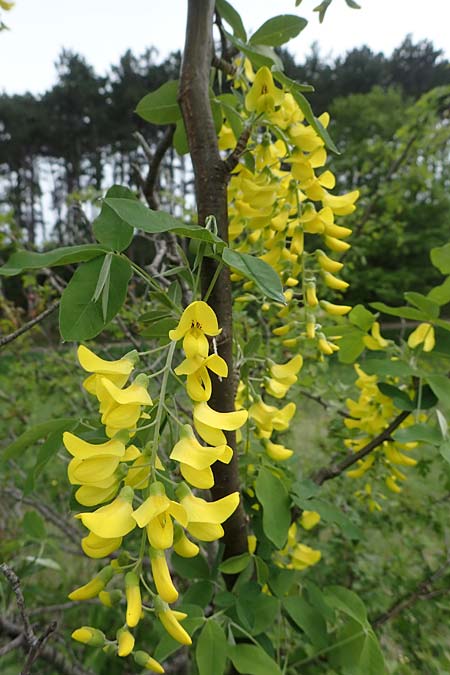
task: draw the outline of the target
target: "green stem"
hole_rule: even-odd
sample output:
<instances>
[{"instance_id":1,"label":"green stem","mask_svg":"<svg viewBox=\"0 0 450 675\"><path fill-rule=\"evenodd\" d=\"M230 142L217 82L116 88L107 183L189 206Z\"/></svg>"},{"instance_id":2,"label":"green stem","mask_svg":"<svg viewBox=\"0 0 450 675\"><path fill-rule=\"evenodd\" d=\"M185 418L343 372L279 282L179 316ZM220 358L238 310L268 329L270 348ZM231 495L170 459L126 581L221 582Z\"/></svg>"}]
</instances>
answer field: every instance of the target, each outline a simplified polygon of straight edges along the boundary
<instances>
[{"instance_id":1,"label":"green stem","mask_svg":"<svg viewBox=\"0 0 450 675\"><path fill-rule=\"evenodd\" d=\"M223 261L220 261L215 271L207 290L205 294L204 293L203 302L207 302L213 290L215 285L224 265Z\"/></svg>"},{"instance_id":2,"label":"green stem","mask_svg":"<svg viewBox=\"0 0 450 675\"><path fill-rule=\"evenodd\" d=\"M164 374L162 379L160 393L155 420L155 427L152 444L151 458L152 466L155 467L158 446L159 442L162 417L165 405L165 398L169 374L170 374L172 362L176 346L176 341L172 341L169 348L166 361ZM152 473L152 482L156 480L155 470L153 468Z\"/></svg>"}]
</instances>

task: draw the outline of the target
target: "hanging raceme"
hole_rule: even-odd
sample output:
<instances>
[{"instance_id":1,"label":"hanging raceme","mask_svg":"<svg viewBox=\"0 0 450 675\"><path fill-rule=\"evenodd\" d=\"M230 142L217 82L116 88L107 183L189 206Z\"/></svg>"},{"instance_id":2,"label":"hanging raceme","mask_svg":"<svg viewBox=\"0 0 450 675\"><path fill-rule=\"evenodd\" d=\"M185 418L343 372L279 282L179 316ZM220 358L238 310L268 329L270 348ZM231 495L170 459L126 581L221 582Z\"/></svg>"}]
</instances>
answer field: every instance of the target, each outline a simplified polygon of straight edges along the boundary
<instances>
[{"instance_id":1,"label":"hanging raceme","mask_svg":"<svg viewBox=\"0 0 450 675\"><path fill-rule=\"evenodd\" d=\"M164 672L162 666L146 652L135 649L134 630L146 612L153 611L166 631L181 644L191 644L190 636L180 623L187 615L169 607L178 600L179 593L172 579L167 557L172 549L181 557L195 557L201 549L189 537L205 543L220 539L224 533L222 525L235 511L240 501L239 492L234 492L216 501L207 501L193 494L187 484L169 476L159 457L161 450L161 424L166 402L166 389L178 340L182 339L185 358L174 370L173 377L186 375L186 391L193 403L192 421L198 437L190 424L181 425L179 437L167 459L178 463L182 478L196 489L208 489L214 485L212 466L215 462L230 463L233 453L224 432L238 429L247 421L248 413L244 409L224 413L213 410L207 403L211 395L210 370L222 379L228 375L227 363L214 351L210 354L210 341L221 333L214 311L204 301L193 301L182 313L177 326L171 332L157 406L148 393L149 378L141 373L128 383L139 357L135 351L115 361L104 360L82 345L78 349L79 364L90 374L83 387L98 400L103 432L99 430L87 440L70 432L64 432L63 441L72 458L68 466L69 482L76 487L75 498L82 506L95 508L75 515L89 531L80 543L86 555L95 559L116 555L94 578L70 593L72 600L85 600L97 597L107 608L126 601L124 622L110 641L100 629L86 626L74 631L73 638L86 644L100 646L121 657L132 655L136 663L153 672ZM153 428L152 440L143 442L140 431ZM205 440L208 445L203 445L198 438Z\"/></svg>"}]
</instances>

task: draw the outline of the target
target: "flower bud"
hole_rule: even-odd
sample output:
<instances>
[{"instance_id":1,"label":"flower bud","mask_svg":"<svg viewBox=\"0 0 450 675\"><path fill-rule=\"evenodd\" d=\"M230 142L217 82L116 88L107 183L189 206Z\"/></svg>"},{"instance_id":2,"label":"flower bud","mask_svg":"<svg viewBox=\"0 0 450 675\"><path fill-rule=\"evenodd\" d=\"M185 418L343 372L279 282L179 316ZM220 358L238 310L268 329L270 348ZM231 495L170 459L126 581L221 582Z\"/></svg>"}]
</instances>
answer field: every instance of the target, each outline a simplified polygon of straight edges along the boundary
<instances>
[{"instance_id":1,"label":"flower bud","mask_svg":"<svg viewBox=\"0 0 450 675\"><path fill-rule=\"evenodd\" d=\"M75 640L81 643L90 645L91 646L100 647L104 646L106 640L105 636L103 632L95 628L88 626L84 626L77 629L73 632L71 637Z\"/></svg>"},{"instance_id":2,"label":"flower bud","mask_svg":"<svg viewBox=\"0 0 450 675\"><path fill-rule=\"evenodd\" d=\"M141 650L134 652L133 657L136 664L146 669L156 673L164 673L164 668L154 659L146 652Z\"/></svg>"},{"instance_id":3,"label":"flower bud","mask_svg":"<svg viewBox=\"0 0 450 675\"><path fill-rule=\"evenodd\" d=\"M122 628L117 631L118 651L118 657L125 657L129 655L133 650L135 642L134 636L125 628Z\"/></svg>"},{"instance_id":4,"label":"flower bud","mask_svg":"<svg viewBox=\"0 0 450 675\"><path fill-rule=\"evenodd\" d=\"M168 567L165 555L163 551L154 549L150 546L150 559L153 578L158 593L165 602L172 603L176 601L178 597L178 592L172 581Z\"/></svg>"},{"instance_id":5,"label":"flower bud","mask_svg":"<svg viewBox=\"0 0 450 675\"><path fill-rule=\"evenodd\" d=\"M112 578L113 574L113 568L109 565L100 571L98 575L91 580L86 584L72 591L68 596L70 600L87 600L96 597L104 588Z\"/></svg>"},{"instance_id":6,"label":"flower bud","mask_svg":"<svg viewBox=\"0 0 450 675\"><path fill-rule=\"evenodd\" d=\"M139 578L134 572L128 572L125 576L126 597L127 601L126 618L127 625L130 627L135 627L139 622L142 611L142 605Z\"/></svg>"}]
</instances>

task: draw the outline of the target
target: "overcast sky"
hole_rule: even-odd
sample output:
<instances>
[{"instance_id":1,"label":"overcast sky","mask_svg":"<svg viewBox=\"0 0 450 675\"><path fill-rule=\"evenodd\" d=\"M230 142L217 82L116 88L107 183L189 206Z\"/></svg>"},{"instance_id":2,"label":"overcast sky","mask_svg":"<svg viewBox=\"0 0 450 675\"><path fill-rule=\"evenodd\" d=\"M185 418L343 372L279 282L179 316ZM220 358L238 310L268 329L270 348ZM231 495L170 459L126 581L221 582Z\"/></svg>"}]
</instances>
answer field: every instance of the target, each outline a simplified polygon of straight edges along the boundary
<instances>
[{"instance_id":1,"label":"overcast sky","mask_svg":"<svg viewBox=\"0 0 450 675\"><path fill-rule=\"evenodd\" d=\"M2 17L12 30L0 33L0 89L9 93L42 92L55 82L54 63L62 48L68 48L85 56L99 74L103 74L129 47L136 54L143 52L147 47L156 46L162 57L183 46L186 0L16 0L16 7ZM303 0L301 6L296 9L294 0L231 0L243 17L246 27L251 31L275 14L289 13L303 16L309 20L307 28L288 45L299 60L309 51L312 43L317 40L323 54L339 55L354 47L367 44L375 51L382 51L389 54L410 32L415 40L429 38L450 57L450 0L359 0L362 10L349 9L344 0L333 0L323 24L318 23L317 14L311 10L320 0Z\"/></svg>"}]
</instances>

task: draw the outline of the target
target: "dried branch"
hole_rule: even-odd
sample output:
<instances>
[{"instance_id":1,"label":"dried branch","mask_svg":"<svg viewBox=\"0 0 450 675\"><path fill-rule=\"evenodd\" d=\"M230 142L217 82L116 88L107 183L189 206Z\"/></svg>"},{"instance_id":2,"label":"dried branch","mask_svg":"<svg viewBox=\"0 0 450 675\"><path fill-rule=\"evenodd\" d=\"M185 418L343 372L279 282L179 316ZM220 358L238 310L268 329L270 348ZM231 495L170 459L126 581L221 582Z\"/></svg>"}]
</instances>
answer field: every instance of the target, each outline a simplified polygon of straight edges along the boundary
<instances>
[{"instance_id":1,"label":"dried branch","mask_svg":"<svg viewBox=\"0 0 450 675\"><path fill-rule=\"evenodd\" d=\"M403 410L380 434L373 439L357 452L349 452L341 461L322 468L312 475L311 479L319 486L328 480L332 479L340 475L359 460L364 458L385 441L390 439L392 434L412 412Z\"/></svg>"},{"instance_id":2,"label":"dried branch","mask_svg":"<svg viewBox=\"0 0 450 675\"><path fill-rule=\"evenodd\" d=\"M13 341L28 331L41 322L51 314L59 307L59 302L60 301L56 302L36 317L28 322L12 333L8 335L4 336L0 338L0 348Z\"/></svg>"},{"instance_id":3,"label":"dried branch","mask_svg":"<svg viewBox=\"0 0 450 675\"><path fill-rule=\"evenodd\" d=\"M95 675L92 671L85 670L80 664L70 662L66 656L56 648L44 644L38 653L37 657L46 661L55 668L54 673L64 675ZM20 636L23 638L23 630L21 626L5 618L0 617L0 632L14 639ZM22 670L22 675L24 675Z\"/></svg>"},{"instance_id":4,"label":"dried branch","mask_svg":"<svg viewBox=\"0 0 450 675\"><path fill-rule=\"evenodd\" d=\"M21 647L24 639L23 634L20 634L5 645L1 648L0 649L0 658L19 647Z\"/></svg>"},{"instance_id":5,"label":"dried branch","mask_svg":"<svg viewBox=\"0 0 450 675\"><path fill-rule=\"evenodd\" d=\"M344 410L339 409L335 409L334 406L323 399L321 396L312 394L308 391L304 389L300 389L300 394L313 401L320 405L324 410L334 409L336 413L342 417L346 418L351 419L351 415Z\"/></svg>"},{"instance_id":6,"label":"dried branch","mask_svg":"<svg viewBox=\"0 0 450 675\"><path fill-rule=\"evenodd\" d=\"M160 204L156 189L160 166L165 154L172 144L175 129L175 125L171 124L165 130L163 135L158 143L154 152L151 149L144 137L139 132L135 132L134 136L139 142L149 162L149 170L142 187L143 194L150 208L158 210Z\"/></svg>"},{"instance_id":7,"label":"dried branch","mask_svg":"<svg viewBox=\"0 0 450 675\"><path fill-rule=\"evenodd\" d=\"M20 613L23 625L23 633L24 639L30 649L33 649L37 643L37 639L34 633L26 611L24 597L21 588L19 579L11 567L10 567L5 563L0 563L0 569L10 585L16 597L16 601L19 612Z\"/></svg>"},{"instance_id":8,"label":"dried branch","mask_svg":"<svg viewBox=\"0 0 450 675\"><path fill-rule=\"evenodd\" d=\"M380 615L371 622L374 627L380 626L393 618L419 601L428 599L450 592L450 587L439 589L432 589L434 583L443 577L450 567L450 554L440 567L433 573L427 576L417 585L415 589L398 600L385 612Z\"/></svg>"}]
</instances>

